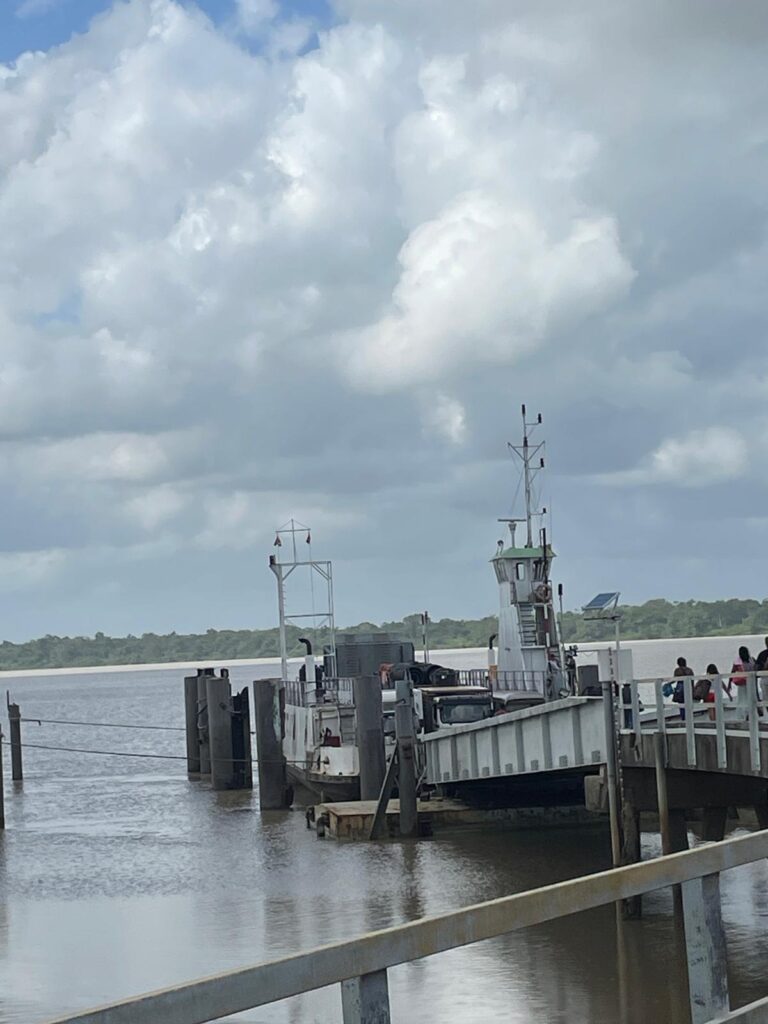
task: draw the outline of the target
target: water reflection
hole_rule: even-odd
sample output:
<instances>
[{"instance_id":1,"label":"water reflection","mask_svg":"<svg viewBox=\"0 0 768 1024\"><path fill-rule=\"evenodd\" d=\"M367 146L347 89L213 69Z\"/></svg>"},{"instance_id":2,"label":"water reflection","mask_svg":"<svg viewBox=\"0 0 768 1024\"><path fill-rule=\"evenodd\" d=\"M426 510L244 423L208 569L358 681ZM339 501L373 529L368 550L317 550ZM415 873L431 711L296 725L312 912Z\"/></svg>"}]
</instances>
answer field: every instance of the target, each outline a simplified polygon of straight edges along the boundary
<instances>
[{"instance_id":1,"label":"water reflection","mask_svg":"<svg viewBox=\"0 0 768 1024\"><path fill-rule=\"evenodd\" d=\"M260 814L253 794L218 794L185 778L183 761L138 761L28 749L24 790L8 796L8 831L0 840L0 1022L32 1024L69 1010L248 963L607 867L610 848L604 830L462 833L416 843L337 844L315 839L300 811ZM496 1022L561 1021L573 1024L688 1022L684 974L668 893L647 897L643 921L618 924L610 906L394 969L390 974L394 1014L397 1021ZM103 721L147 720L182 725L181 672L165 672L26 680L11 687L25 715ZM736 1004L765 995L768 870L761 864L724 875L723 897L731 954L731 988ZM183 733L148 733L25 725L26 736L42 744L183 754ZM340 1019L340 996L335 988L230 1018L250 1024L321 1024ZM657 852L657 843L646 840L647 856Z\"/></svg>"}]
</instances>

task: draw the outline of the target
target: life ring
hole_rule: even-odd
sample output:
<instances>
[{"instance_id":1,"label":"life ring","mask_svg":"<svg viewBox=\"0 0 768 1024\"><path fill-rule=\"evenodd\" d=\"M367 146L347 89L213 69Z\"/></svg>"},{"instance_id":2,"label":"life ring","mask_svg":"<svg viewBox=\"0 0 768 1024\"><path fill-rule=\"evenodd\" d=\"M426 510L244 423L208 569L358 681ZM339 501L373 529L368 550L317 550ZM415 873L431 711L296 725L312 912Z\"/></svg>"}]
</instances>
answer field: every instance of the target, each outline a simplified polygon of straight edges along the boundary
<instances>
[{"instance_id":1,"label":"life ring","mask_svg":"<svg viewBox=\"0 0 768 1024\"><path fill-rule=\"evenodd\" d=\"M538 601L544 603L548 603L551 597L551 589L549 585L545 583L538 584L533 592Z\"/></svg>"}]
</instances>

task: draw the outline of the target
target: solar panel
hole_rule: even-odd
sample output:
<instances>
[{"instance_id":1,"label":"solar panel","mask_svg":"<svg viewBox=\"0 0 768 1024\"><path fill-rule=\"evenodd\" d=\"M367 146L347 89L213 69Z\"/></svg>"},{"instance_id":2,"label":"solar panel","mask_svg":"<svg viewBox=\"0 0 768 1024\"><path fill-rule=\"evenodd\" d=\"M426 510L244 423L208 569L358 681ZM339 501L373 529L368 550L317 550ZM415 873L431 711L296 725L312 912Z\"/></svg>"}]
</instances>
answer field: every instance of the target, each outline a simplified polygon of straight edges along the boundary
<instances>
[{"instance_id":1,"label":"solar panel","mask_svg":"<svg viewBox=\"0 0 768 1024\"><path fill-rule=\"evenodd\" d=\"M586 605L582 608L584 612L591 611L605 611L615 606L618 602L620 592L605 592L597 595Z\"/></svg>"}]
</instances>

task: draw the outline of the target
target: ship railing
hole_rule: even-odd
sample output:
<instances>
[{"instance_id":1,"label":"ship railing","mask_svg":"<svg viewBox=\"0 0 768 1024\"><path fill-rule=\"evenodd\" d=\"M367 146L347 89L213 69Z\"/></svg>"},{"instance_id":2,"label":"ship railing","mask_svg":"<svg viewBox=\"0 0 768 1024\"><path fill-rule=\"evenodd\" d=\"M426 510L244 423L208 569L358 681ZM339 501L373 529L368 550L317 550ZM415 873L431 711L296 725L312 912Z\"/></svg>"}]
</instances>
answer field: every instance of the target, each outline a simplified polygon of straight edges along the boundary
<instances>
[{"instance_id":1,"label":"ship railing","mask_svg":"<svg viewBox=\"0 0 768 1024\"><path fill-rule=\"evenodd\" d=\"M294 706L305 707L312 707L327 704L336 704L344 706L354 706L353 677L334 677L319 681L289 680L285 682L286 702Z\"/></svg>"},{"instance_id":2,"label":"ship railing","mask_svg":"<svg viewBox=\"0 0 768 1024\"><path fill-rule=\"evenodd\" d=\"M728 981L727 947L720 893L720 873L768 857L768 831L761 831L641 862L529 890L335 942L278 959L215 974L83 1012L65 1015L50 1024L202 1024L333 985L341 985L341 1016L328 1015L347 1024L370 1024L412 1019L406 1007L398 1017L390 1012L389 969L510 933L570 915L680 884L683 913L682 958L686 961L691 1024L760 1023L768 1017L768 996L739 1009L731 1009ZM669 957L660 969L678 977L681 963ZM467 993L482 983L469 972L462 977Z\"/></svg>"},{"instance_id":3,"label":"ship railing","mask_svg":"<svg viewBox=\"0 0 768 1024\"><path fill-rule=\"evenodd\" d=\"M478 669L460 670L458 673L460 685L466 685L485 686L495 690L508 692L535 693L543 694L545 692L546 672L539 670L519 670L501 671L494 669Z\"/></svg>"},{"instance_id":4,"label":"ship railing","mask_svg":"<svg viewBox=\"0 0 768 1024\"><path fill-rule=\"evenodd\" d=\"M671 676L636 679L622 683L616 699L619 730L637 737L654 733L686 735L686 760L689 767L696 768L701 754L696 743L699 736L714 737L718 770L728 767L728 735L749 733L751 772L761 773L764 761L768 769L768 750L762 750L762 743L768 748L768 671L750 672L735 670L729 673L675 677ZM709 683L708 689L714 699L710 702L696 697L704 687L696 688L699 682ZM672 698L678 683L682 683L682 702L675 702Z\"/></svg>"}]
</instances>

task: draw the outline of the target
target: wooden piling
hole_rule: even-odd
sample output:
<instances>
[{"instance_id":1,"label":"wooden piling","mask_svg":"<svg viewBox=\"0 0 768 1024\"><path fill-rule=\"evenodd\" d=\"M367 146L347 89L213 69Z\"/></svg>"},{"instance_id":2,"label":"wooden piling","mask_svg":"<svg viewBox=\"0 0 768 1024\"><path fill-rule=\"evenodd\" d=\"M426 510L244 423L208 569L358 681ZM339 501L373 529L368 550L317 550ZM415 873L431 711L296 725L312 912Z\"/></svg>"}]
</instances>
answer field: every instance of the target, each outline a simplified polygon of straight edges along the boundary
<instances>
[{"instance_id":1,"label":"wooden piling","mask_svg":"<svg viewBox=\"0 0 768 1024\"><path fill-rule=\"evenodd\" d=\"M9 702L7 706L8 710L9 727L11 754L11 759L12 781L23 781L22 747L21 738L21 716L20 709L18 704Z\"/></svg>"},{"instance_id":2,"label":"wooden piling","mask_svg":"<svg viewBox=\"0 0 768 1024\"><path fill-rule=\"evenodd\" d=\"M384 743L381 682L378 676L362 676L354 679L353 686L356 721L356 731L359 765L361 800L373 800L378 799L386 772L386 764Z\"/></svg>"},{"instance_id":3,"label":"wooden piling","mask_svg":"<svg viewBox=\"0 0 768 1024\"><path fill-rule=\"evenodd\" d=\"M185 720L186 738L187 770L190 775L200 775L200 757L198 723L198 700L197 693L199 669L197 675L184 677Z\"/></svg>"},{"instance_id":4,"label":"wooden piling","mask_svg":"<svg viewBox=\"0 0 768 1024\"><path fill-rule=\"evenodd\" d=\"M417 793L416 788L413 684L410 678L396 681L395 723L398 754L398 782L400 817L400 835L404 837L415 837L418 833Z\"/></svg>"},{"instance_id":5,"label":"wooden piling","mask_svg":"<svg viewBox=\"0 0 768 1024\"><path fill-rule=\"evenodd\" d=\"M211 675L206 678L206 689L212 789L219 791L233 789L235 785L235 775L233 757L232 730L231 687L228 678Z\"/></svg>"},{"instance_id":6,"label":"wooden piling","mask_svg":"<svg viewBox=\"0 0 768 1024\"><path fill-rule=\"evenodd\" d=\"M3 761L4 756L3 749L3 744L4 738L2 730L2 726L0 726L0 830L5 830L4 797L4 784Z\"/></svg>"},{"instance_id":7,"label":"wooden piling","mask_svg":"<svg viewBox=\"0 0 768 1024\"><path fill-rule=\"evenodd\" d=\"M282 680L277 678L261 680L255 680L253 684L255 723L259 786L259 803L262 810L284 809L290 805L287 780L286 761L282 748L282 741L284 733L284 690Z\"/></svg>"}]
</instances>

